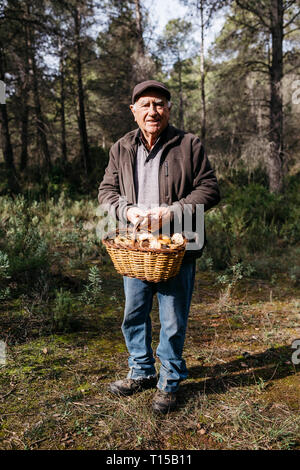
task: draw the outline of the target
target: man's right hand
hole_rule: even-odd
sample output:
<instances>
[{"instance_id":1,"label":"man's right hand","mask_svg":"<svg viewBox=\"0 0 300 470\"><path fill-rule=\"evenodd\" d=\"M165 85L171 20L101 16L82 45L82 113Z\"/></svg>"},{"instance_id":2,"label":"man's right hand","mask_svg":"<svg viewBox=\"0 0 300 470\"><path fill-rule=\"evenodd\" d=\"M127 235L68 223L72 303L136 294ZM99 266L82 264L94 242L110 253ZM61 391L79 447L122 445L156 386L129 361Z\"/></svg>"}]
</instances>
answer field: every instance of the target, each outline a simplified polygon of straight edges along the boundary
<instances>
[{"instance_id":1,"label":"man's right hand","mask_svg":"<svg viewBox=\"0 0 300 470\"><path fill-rule=\"evenodd\" d=\"M141 209L137 207L130 207L127 211L127 218L134 226L136 222L137 223L140 217L144 217L147 215L146 212Z\"/></svg>"}]
</instances>

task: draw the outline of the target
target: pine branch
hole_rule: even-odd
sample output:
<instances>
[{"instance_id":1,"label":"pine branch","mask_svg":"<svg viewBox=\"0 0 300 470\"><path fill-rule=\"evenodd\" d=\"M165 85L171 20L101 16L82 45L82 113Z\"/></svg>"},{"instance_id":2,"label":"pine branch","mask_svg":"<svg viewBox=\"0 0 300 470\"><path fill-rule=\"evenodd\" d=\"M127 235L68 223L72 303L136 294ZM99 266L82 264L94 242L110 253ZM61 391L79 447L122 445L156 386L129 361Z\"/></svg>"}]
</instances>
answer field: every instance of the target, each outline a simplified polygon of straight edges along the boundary
<instances>
[{"instance_id":1,"label":"pine branch","mask_svg":"<svg viewBox=\"0 0 300 470\"><path fill-rule=\"evenodd\" d=\"M300 9L287 23L283 25L283 29L287 28L290 24L292 24L295 19L300 15Z\"/></svg>"},{"instance_id":2,"label":"pine branch","mask_svg":"<svg viewBox=\"0 0 300 470\"><path fill-rule=\"evenodd\" d=\"M284 32L284 37L285 37L289 34L294 33L292 32L299 31L300 29L300 27L296 27L298 28L294 28L294 29L289 31L285 33Z\"/></svg>"},{"instance_id":3,"label":"pine branch","mask_svg":"<svg viewBox=\"0 0 300 470\"><path fill-rule=\"evenodd\" d=\"M291 1L286 3L286 4L283 8L284 11L288 10L290 7L291 6L297 2L297 0L293 0Z\"/></svg>"},{"instance_id":4,"label":"pine branch","mask_svg":"<svg viewBox=\"0 0 300 470\"><path fill-rule=\"evenodd\" d=\"M245 61L245 65L247 66L257 64L259 64L268 69L268 74L270 69L270 68L269 64L265 63L265 62L258 60L253 60L249 61Z\"/></svg>"},{"instance_id":5,"label":"pine branch","mask_svg":"<svg viewBox=\"0 0 300 470\"><path fill-rule=\"evenodd\" d=\"M252 4L251 6L247 1L244 1L236 0L236 4L243 10L245 10L253 14L258 17L263 25L269 30L271 29L271 25L266 22L264 17L262 16L263 14L263 10L259 8L259 2L257 2L255 3L256 7L255 8Z\"/></svg>"}]
</instances>

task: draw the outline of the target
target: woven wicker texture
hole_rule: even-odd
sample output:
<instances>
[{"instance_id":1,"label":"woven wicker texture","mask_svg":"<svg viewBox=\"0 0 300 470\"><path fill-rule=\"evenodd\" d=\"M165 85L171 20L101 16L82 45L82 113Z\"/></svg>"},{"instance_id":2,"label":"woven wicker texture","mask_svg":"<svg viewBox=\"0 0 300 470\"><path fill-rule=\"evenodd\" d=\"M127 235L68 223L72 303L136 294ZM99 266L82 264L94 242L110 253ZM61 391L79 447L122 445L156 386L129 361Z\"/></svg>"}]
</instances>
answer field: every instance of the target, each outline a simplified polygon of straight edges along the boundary
<instances>
[{"instance_id":1,"label":"woven wicker texture","mask_svg":"<svg viewBox=\"0 0 300 470\"><path fill-rule=\"evenodd\" d=\"M165 281L178 274L185 251L185 245L173 250L161 249L148 249L123 248L112 245L114 244L108 239L103 241L116 269L122 275L152 282L158 282Z\"/></svg>"},{"instance_id":2,"label":"woven wicker texture","mask_svg":"<svg viewBox=\"0 0 300 470\"><path fill-rule=\"evenodd\" d=\"M134 226L132 233L132 245L123 247L114 243L114 237L109 235L102 241L106 248L113 262L115 269L122 275L152 282L158 282L165 281L177 275L179 271L185 251L187 240L183 237L184 243L173 249L163 248L150 248L140 247L137 242L137 234L141 222L144 218L141 216ZM150 232L151 226L150 221L150 217L148 217L148 231ZM126 232L123 234L126 236Z\"/></svg>"}]
</instances>

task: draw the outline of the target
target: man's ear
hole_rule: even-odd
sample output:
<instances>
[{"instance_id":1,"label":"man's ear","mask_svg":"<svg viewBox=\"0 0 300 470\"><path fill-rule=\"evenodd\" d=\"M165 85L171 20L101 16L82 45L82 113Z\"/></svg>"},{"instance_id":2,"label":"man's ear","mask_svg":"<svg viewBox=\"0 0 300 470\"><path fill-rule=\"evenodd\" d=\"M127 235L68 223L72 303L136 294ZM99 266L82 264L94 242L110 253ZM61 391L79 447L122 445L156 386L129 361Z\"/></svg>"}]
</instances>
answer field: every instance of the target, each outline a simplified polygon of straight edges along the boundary
<instances>
[{"instance_id":1,"label":"man's ear","mask_svg":"<svg viewBox=\"0 0 300 470\"><path fill-rule=\"evenodd\" d=\"M132 113L134 117L135 121L136 121L135 113L135 109L134 105L130 104L132 105L129 106Z\"/></svg>"}]
</instances>

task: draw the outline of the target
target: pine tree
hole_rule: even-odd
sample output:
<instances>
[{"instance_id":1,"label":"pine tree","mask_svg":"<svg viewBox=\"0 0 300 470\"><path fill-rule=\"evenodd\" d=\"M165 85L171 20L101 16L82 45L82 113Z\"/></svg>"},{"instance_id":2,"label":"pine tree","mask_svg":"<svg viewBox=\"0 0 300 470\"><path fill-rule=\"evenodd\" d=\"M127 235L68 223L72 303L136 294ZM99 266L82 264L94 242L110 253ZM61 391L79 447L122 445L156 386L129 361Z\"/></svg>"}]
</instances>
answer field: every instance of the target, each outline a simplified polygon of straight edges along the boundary
<instances>
[{"instance_id":1,"label":"pine tree","mask_svg":"<svg viewBox=\"0 0 300 470\"><path fill-rule=\"evenodd\" d=\"M284 150L283 127L284 116L283 107L282 84L284 74L283 45L285 33L293 22L295 22L300 15L299 4L298 0L291 1L283 0L264 0L260 2L255 2L251 0L234 0L232 4L234 21L239 28L255 32L257 36L264 36L265 44L270 43L269 56L263 60L254 56L251 60L247 60L247 66L260 67L263 72L267 71L269 79L270 92L269 107L269 129L268 138L269 148L267 165L270 191L278 193L282 190L285 165L285 155Z\"/></svg>"}]
</instances>

